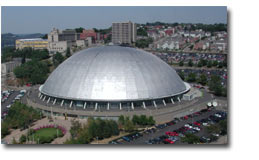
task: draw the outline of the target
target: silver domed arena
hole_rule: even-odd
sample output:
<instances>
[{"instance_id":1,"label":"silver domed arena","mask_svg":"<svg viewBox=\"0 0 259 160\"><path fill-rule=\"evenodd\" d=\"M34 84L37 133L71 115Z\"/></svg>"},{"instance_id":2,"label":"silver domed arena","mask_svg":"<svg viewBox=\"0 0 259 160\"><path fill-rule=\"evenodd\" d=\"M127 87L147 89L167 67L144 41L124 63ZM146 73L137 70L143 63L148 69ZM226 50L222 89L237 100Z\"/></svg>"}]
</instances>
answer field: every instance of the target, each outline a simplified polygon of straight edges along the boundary
<instances>
[{"instance_id":1,"label":"silver domed arena","mask_svg":"<svg viewBox=\"0 0 259 160\"><path fill-rule=\"evenodd\" d=\"M182 81L174 69L163 61L151 53L142 50L129 47L115 46L102 46L83 50L76 53L61 64L52 72L44 84L39 89L40 92L39 97L52 103L61 106L74 107L82 109L87 109L91 108L96 110L100 107L106 110L114 109L121 110L126 107L132 110L139 108L145 109L145 107L151 105L155 106L159 104L173 103L181 99L182 95L190 90L190 85Z\"/></svg>"}]
</instances>

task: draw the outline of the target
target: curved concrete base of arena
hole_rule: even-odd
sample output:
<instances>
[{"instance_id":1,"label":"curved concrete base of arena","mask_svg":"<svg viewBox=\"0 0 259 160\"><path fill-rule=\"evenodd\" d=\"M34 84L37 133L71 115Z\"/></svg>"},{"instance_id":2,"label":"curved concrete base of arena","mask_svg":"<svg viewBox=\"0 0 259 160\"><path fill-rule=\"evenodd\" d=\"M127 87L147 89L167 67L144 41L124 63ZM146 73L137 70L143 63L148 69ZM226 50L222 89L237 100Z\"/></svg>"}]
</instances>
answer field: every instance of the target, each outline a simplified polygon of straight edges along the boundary
<instances>
[{"instance_id":1,"label":"curved concrete base of arena","mask_svg":"<svg viewBox=\"0 0 259 160\"><path fill-rule=\"evenodd\" d=\"M96 117L111 119L115 119L116 120L120 115L129 116L138 115L142 115L153 116L157 123L161 123L166 122L171 120L175 117L181 117L181 116L193 113L201 109L206 108L206 104L212 100L210 94L209 94L205 91L200 91L202 92L201 97L197 97L192 100L182 100L177 102L171 103L172 104L168 103L166 105L160 104L156 106L158 107L150 106L145 109L137 110L108 110L110 111L104 110L79 110L75 108L64 107L60 107L58 108L51 105L45 105L42 103L38 103L37 98L32 96L33 95L32 91L27 97L27 103L28 105L38 109L42 110L43 113L47 115L60 116L64 116L81 118Z\"/></svg>"}]
</instances>

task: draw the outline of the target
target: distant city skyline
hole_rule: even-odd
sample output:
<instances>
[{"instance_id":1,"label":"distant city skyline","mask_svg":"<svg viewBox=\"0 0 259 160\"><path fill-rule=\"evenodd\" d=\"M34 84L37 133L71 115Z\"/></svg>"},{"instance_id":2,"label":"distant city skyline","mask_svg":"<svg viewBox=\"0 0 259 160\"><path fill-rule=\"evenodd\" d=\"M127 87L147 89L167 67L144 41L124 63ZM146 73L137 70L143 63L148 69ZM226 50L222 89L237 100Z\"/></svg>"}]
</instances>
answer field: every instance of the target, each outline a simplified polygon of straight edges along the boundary
<instances>
[{"instance_id":1,"label":"distant city skyline","mask_svg":"<svg viewBox=\"0 0 259 160\"><path fill-rule=\"evenodd\" d=\"M2 21L1 26L1 33L27 34L32 33L49 33L53 28L64 29L82 27L88 29L95 28L102 29L111 27L112 22L121 22L132 21L132 22L144 24L148 22L154 22L158 21L168 23L202 23L206 24L223 23L227 23L227 7L223 6L203 7L164 7L160 6L158 7L2 7L1 16Z\"/></svg>"}]
</instances>

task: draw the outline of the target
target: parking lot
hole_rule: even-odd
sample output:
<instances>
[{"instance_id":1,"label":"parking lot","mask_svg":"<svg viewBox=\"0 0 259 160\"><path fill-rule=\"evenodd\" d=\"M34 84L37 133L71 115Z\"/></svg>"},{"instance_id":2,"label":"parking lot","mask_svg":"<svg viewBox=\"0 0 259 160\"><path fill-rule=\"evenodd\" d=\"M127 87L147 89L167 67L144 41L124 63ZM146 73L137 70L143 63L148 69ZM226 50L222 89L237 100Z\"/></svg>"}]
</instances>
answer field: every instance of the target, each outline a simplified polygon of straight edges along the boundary
<instances>
[{"instance_id":1,"label":"parking lot","mask_svg":"<svg viewBox=\"0 0 259 160\"><path fill-rule=\"evenodd\" d=\"M197 63L199 60L204 59L202 60L215 61L222 62L227 59L227 55L226 54L222 54L206 53L170 53L162 52L164 53L157 52L153 52L153 54L157 56L163 60L168 63L177 63L181 61L184 61L186 63L190 60L191 60L195 63Z\"/></svg>"},{"instance_id":2,"label":"parking lot","mask_svg":"<svg viewBox=\"0 0 259 160\"><path fill-rule=\"evenodd\" d=\"M209 81L211 77L212 76L219 76L221 78L221 82L222 86L227 86L227 82L228 76L227 69L213 69L209 70L196 68L197 69L181 69L177 68L175 69L179 75L179 72L182 72L186 78L190 73L195 73L197 76L198 77L202 74L206 75L208 79Z\"/></svg>"},{"instance_id":3,"label":"parking lot","mask_svg":"<svg viewBox=\"0 0 259 160\"><path fill-rule=\"evenodd\" d=\"M169 122L164 124L158 125L150 129L137 133L122 137L122 138L112 142L109 143L112 144L171 144L185 144L181 142L181 137L184 137L187 133L196 135L196 136L200 137L200 141L204 143L208 143L212 141L209 137L212 136L206 131L205 126L206 126L217 123L220 119L222 120L226 118L226 114L223 112L214 109L206 111L206 109L199 112L197 112L191 115L184 116L179 118L175 118L175 119ZM215 113L219 113L222 114L222 118L217 119L217 116L215 119ZM219 138L219 134L214 133L215 139Z\"/></svg>"},{"instance_id":4,"label":"parking lot","mask_svg":"<svg viewBox=\"0 0 259 160\"><path fill-rule=\"evenodd\" d=\"M7 114L9 109L14 102L16 100L21 101L23 96L26 93L21 93L21 91L13 91L15 90L11 91L10 90L8 91L3 91L1 94L1 116L3 119L3 116Z\"/></svg>"}]
</instances>

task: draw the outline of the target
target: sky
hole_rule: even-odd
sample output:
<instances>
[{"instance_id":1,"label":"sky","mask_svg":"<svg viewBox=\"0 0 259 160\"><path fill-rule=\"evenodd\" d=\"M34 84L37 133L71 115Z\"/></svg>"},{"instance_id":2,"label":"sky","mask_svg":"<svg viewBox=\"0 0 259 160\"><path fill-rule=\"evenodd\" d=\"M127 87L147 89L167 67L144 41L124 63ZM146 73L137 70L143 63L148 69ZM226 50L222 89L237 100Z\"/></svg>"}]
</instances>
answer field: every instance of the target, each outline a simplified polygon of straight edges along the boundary
<instances>
[{"instance_id":1,"label":"sky","mask_svg":"<svg viewBox=\"0 0 259 160\"><path fill-rule=\"evenodd\" d=\"M110 27L113 22L120 22L131 21L137 23L155 22L157 21L169 23L179 22L180 23L203 23L207 24L222 23L227 23L227 7L222 6L216 7L160 7L162 6L156 7L14 7L6 6L1 8L1 33L13 33L17 34L40 33L49 33L53 28L64 29L82 27L88 29L95 28L102 29Z\"/></svg>"}]
</instances>

